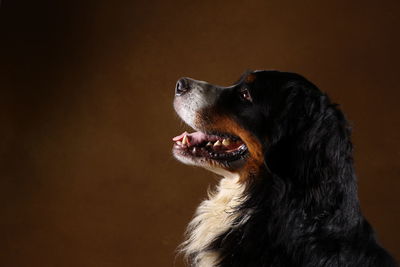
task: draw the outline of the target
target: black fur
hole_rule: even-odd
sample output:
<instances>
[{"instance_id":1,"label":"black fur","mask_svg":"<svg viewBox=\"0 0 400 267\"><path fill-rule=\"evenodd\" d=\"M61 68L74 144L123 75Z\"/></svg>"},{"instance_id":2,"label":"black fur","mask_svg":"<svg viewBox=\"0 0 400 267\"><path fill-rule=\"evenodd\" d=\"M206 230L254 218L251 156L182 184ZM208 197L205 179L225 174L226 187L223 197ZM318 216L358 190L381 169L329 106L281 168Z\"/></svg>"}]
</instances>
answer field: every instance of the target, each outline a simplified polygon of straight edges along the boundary
<instances>
[{"instance_id":1,"label":"black fur","mask_svg":"<svg viewBox=\"0 0 400 267\"><path fill-rule=\"evenodd\" d=\"M237 210L238 214L251 214L250 218L243 226L233 227L214 241L209 249L219 251L221 256L219 266L274 266L278 267L323 266L371 266L382 267L397 266L394 259L377 243L372 228L361 213L357 196L357 188L353 165L352 148L350 128L343 114L331 100L315 86L304 78L296 74L273 71L254 72L256 80L248 85L242 80L232 89L224 90L219 99L218 106L219 112L232 116L245 128L258 138L263 145L265 156L265 163L261 168L260 172L250 178L247 187L247 199ZM243 87L248 88L253 99L252 103L243 100L238 95ZM239 217L238 222L243 218Z\"/></svg>"}]
</instances>

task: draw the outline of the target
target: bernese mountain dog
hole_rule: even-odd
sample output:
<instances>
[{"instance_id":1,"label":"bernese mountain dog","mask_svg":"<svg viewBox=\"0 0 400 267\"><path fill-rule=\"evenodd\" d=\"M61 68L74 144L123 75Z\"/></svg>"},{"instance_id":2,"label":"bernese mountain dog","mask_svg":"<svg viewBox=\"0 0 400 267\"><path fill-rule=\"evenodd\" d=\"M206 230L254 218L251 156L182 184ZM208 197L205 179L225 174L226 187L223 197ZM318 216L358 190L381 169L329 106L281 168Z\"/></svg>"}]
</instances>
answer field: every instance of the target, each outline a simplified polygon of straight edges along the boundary
<instances>
[{"instance_id":1,"label":"bernese mountain dog","mask_svg":"<svg viewBox=\"0 0 400 267\"><path fill-rule=\"evenodd\" d=\"M173 154L180 161L186 164L203 167L223 177L214 191L201 203L187 229L187 238L180 248L187 258L191 266L231 266L244 267L251 266L298 267L341 266L378 267L397 266L395 260L377 242L373 229L361 213L357 193L356 176L354 170L349 124L337 105L332 103L327 95L306 79L298 74L278 71L248 71L232 86L222 87L188 78L179 78L175 90L174 107L179 117L196 131L192 133L186 132L174 138Z\"/></svg>"}]
</instances>

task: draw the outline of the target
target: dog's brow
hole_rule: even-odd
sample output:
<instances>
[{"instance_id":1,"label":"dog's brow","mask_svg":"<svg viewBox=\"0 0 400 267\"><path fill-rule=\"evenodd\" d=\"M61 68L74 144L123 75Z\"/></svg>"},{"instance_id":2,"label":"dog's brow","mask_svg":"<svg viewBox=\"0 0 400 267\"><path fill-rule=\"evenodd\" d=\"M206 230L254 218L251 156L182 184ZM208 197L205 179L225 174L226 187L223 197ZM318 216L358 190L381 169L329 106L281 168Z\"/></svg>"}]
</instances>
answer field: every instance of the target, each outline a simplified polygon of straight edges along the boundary
<instances>
[{"instance_id":1,"label":"dog's brow","mask_svg":"<svg viewBox=\"0 0 400 267\"><path fill-rule=\"evenodd\" d=\"M246 78L254 71L251 70L246 70L235 83L235 84L239 84L245 82L246 82Z\"/></svg>"}]
</instances>

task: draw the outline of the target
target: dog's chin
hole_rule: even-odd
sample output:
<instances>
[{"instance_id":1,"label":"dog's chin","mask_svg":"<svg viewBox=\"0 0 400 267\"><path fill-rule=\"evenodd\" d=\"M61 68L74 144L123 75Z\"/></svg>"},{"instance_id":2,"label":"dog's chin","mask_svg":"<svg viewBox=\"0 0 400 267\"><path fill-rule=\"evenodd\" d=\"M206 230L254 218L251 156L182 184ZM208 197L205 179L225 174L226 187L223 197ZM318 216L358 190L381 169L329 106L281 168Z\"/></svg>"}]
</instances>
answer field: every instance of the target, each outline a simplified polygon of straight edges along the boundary
<instances>
[{"instance_id":1,"label":"dog's chin","mask_svg":"<svg viewBox=\"0 0 400 267\"><path fill-rule=\"evenodd\" d=\"M246 145L237 137L226 134L208 134L198 131L199 132L189 133L186 132L172 139L176 143L174 143L172 151L175 158L185 164L202 167L220 175L226 176L230 176L235 173L244 166L248 157L248 150Z\"/></svg>"}]
</instances>

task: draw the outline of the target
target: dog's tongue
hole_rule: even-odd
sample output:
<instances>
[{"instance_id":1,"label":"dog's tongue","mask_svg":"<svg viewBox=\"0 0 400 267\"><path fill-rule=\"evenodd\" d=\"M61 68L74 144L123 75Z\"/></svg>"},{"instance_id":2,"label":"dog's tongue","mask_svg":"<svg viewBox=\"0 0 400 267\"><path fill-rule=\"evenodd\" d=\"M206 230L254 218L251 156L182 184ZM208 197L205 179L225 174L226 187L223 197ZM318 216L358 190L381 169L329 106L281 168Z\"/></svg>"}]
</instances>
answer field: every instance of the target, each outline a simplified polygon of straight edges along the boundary
<instances>
[{"instance_id":1,"label":"dog's tongue","mask_svg":"<svg viewBox=\"0 0 400 267\"><path fill-rule=\"evenodd\" d=\"M172 139L174 142L181 141L183 140L184 136L187 136L189 139L190 143L195 144L201 143L202 142L206 140L207 140L207 136L205 133L201 132L198 131L198 132L191 133L185 132L180 135L177 136Z\"/></svg>"}]
</instances>

